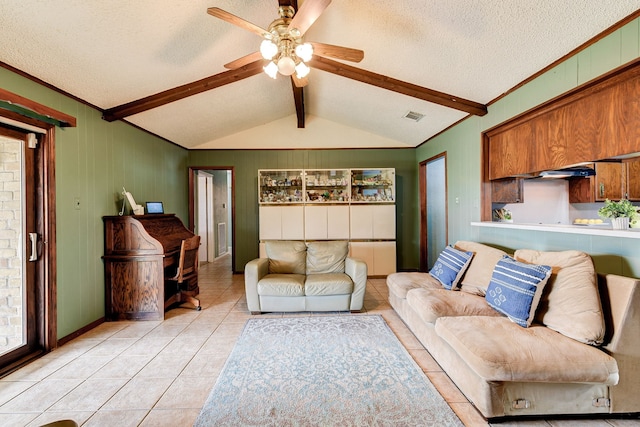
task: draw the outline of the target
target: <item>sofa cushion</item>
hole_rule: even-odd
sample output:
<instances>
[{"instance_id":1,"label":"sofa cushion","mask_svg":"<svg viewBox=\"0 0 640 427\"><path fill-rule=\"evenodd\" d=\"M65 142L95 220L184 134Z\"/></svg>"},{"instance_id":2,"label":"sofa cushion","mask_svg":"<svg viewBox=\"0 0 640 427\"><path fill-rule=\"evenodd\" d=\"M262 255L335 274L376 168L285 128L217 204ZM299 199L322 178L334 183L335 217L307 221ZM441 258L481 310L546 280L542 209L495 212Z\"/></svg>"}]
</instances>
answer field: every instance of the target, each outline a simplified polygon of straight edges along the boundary
<instances>
[{"instance_id":1,"label":"sofa cushion","mask_svg":"<svg viewBox=\"0 0 640 427\"><path fill-rule=\"evenodd\" d=\"M551 267L544 265L530 264L517 261L506 254L495 266L489 286L487 290L486 299L489 305L523 328L531 325L543 290L551 274Z\"/></svg>"},{"instance_id":2,"label":"sofa cushion","mask_svg":"<svg viewBox=\"0 0 640 427\"><path fill-rule=\"evenodd\" d=\"M420 317L424 322L433 324L439 317L454 316L501 316L498 312L489 306L483 297L462 292L453 292L443 289L433 289L417 288L408 291L406 299L408 304Z\"/></svg>"},{"instance_id":3,"label":"sofa cushion","mask_svg":"<svg viewBox=\"0 0 640 427\"><path fill-rule=\"evenodd\" d=\"M442 284L428 273L414 272L402 272L400 273L393 273L388 275L386 280L389 291L391 293L402 299L406 298L408 291L419 288L434 289L442 289Z\"/></svg>"},{"instance_id":4,"label":"sofa cushion","mask_svg":"<svg viewBox=\"0 0 640 427\"><path fill-rule=\"evenodd\" d=\"M280 274L305 274L306 268L306 246L304 242L300 241L266 241L265 246L266 253L269 260L269 273Z\"/></svg>"},{"instance_id":5,"label":"sofa cushion","mask_svg":"<svg viewBox=\"0 0 640 427\"><path fill-rule=\"evenodd\" d=\"M353 291L353 283L350 277L343 273L328 273L326 274L315 274L306 276L305 287L305 295L311 296L334 295L340 295L351 294Z\"/></svg>"},{"instance_id":6,"label":"sofa cushion","mask_svg":"<svg viewBox=\"0 0 640 427\"><path fill-rule=\"evenodd\" d=\"M268 295L273 296L304 296L304 290L305 276L298 274L268 274L260 280L257 285L257 290L259 295L264 296Z\"/></svg>"},{"instance_id":7,"label":"sofa cushion","mask_svg":"<svg viewBox=\"0 0 640 427\"><path fill-rule=\"evenodd\" d=\"M316 241L307 243L306 274L342 273L345 271L345 259L348 254L348 241Z\"/></svg>"},{"instance_id":8,"label":"sofa cushion","mask_svg":"<svg viewBox=\"0 0 640 427\"><path fill-rule=\"evenodd\" d=\"M473 252L474 256L461 281L460 282L462 291L478 295L484 296L491 280L493 269L496 264L507 253L499 249L476 242L464 241L459 241L453 246L461 251Z\"/></svg>"},{"instance_id":9,"label":"sofa cushion","mask_svg":"<svg viewBox=\"0 0 640 427\"><path fill-rule=\"evenodd\" d=\"M616 360L599 349L589 346L566 337L542 325L534 325L529 328L522 328L504 317L493 317L474 316L470 317L444 317L437 320L435 326L436 333L451 346L461 359L481 377L488 381L555 382L589 382L611 384L616 384L619 378Z\"/></svg>"},{"instance_id":10,"label":"sofa cushion","mask_svg":"<svg viewBox=\"0 0 640 427\"><path fill-rule=\"evenodd\" d=\"M447 246L440 254L429 273L439 281L445 289L449 290L453 288L456 288L460 279L466 270L473 256L473 253L459 250L451 246Z\"/></svg>"},{"instance_id":11,"label":"sofa cushion","mask_svg":"<svg viewBox=\"0 0 640 427\"><path fill-rule=\"evenodd\" d=\"M597 277L591 257L586 253L574 250L557 252L545 252L534 250L522 249L515 252L515 258L526 262L550 265L554 269L543 293L536 315L536 319L550 328L578 341L594 345L599 345L603 342L605 331L604 318L597 285Z\"/></svg>"}]
</instances>

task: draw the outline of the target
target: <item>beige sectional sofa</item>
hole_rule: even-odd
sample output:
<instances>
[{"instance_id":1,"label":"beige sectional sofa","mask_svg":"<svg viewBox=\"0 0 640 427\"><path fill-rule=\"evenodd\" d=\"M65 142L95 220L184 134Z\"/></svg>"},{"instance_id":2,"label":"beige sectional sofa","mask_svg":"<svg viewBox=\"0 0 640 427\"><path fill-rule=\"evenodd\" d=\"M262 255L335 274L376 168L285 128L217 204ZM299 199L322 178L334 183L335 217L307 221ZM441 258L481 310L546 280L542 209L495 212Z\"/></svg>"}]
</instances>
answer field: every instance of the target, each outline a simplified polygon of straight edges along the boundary
<instances>
[{"instance_id":1,"label":"beige sectional sofa","mask_svg":"<svg viewBox=\"0 0 640 427\"><path fill-rule=\"evenodd\" d=\"M312 242L294 241L267 241L265 245L267 258L258 258L247 263L245 267L245 287L248 309L254 314L265 312L336 311L347 311L358 312L362 310L367 280L367 267L366 262L348 257L349 248L347 241L316 241Z\"/></svg>"},{"instance_id":2,"label":"beige sectional sofa","mask_svg":"<svg viewBox=\"0 0 640 427\"><path fill-rule=\"evenodd\" d=\"M500 249L474 242L459 241L452 247L471 256L471 261L458 272L450 291L430 273L395 273L388 276L389 300L394 309L458 387L487 419L535 415L639 413L640 406L640 280L616 275L596 275L590 255L580 251L543 252L532 250L518 250L511 257ZM529 325L520 325L490 305L500 308L500 292L511 286L500 278L503 262L550 267L546 280L540 280L538 301L531 293L533 307Z\"/></svg>"}]
</instances>

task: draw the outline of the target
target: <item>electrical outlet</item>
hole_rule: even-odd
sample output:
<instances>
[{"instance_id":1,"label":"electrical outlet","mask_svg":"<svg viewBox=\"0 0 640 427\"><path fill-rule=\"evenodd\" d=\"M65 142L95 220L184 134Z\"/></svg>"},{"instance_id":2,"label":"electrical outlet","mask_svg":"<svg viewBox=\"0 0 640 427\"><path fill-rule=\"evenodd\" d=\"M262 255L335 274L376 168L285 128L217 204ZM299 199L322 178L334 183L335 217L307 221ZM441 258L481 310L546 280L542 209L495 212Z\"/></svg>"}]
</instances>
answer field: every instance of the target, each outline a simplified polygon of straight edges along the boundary
<instances>
[{"instance_id":1,"label":"electrical outlet","mask_svg":"<svg viewBox=\"0 0 640 427\"><path fill-rule=\"evenodd\" d=\"M455 204L459 204L460 200L459 202L459 197L456 197L455 200Z\"/></svg>"},{"instance_id":2,"label":"electrical outlet","mask_svg":"<svg viewBox=\"0 0 640 427\"><path fill-rule=\"evenodd\" d=\"M76 197L75 199L74 197L74 207L76 210L80 210L81 205L80 204L80 198Z\"/></svg>"}]
</instances>

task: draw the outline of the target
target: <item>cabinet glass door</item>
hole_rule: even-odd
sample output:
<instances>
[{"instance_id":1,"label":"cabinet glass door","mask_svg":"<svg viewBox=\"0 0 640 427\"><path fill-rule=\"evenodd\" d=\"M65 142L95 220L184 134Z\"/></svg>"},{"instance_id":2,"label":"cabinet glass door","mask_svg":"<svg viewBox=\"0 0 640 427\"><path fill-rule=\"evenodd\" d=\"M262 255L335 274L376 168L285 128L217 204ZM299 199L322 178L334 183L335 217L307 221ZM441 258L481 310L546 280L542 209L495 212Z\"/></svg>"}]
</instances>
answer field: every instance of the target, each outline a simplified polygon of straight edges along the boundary
<instances>
[{"instance_id":1,"label":"cabinet glass door","mask_svg":"<svg viewBox=\"0 0 640 427\"><path fill-rule=\"evenodd\" d=\"M303 203L304 186L301 168L296 170L258 170L258 199L261 204Z\"/></svg>"},{"instance_id":2,"label":"cabinet glass door","mask_svg":"<svg viewBox=\"0 0 640 427\"><path fill-rule=\"evenodd\" d=\"M316 170L305 170L305 202L310 203L349 203L349 191L350 177L349 170L345 169L320 169Z\"/></svg>"},{"instance_id":3,"label":"cabinet glass door","mask_svg":"<svg viewBox=\"0 0 640 427\"><path fill-rule=\"evenodd\" d=\"M395 201L395 169L352 169L351 196L352 203L389 203Z\"/></svg>"}]
</instances>

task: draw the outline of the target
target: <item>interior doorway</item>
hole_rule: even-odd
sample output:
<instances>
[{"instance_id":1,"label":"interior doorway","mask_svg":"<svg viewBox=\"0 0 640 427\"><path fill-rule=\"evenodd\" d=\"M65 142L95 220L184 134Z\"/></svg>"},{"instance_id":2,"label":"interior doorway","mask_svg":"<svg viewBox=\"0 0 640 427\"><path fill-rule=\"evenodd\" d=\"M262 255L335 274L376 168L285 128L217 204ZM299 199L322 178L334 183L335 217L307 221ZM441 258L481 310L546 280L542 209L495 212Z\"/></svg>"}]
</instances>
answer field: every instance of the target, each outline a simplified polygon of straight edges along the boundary
<instances>
[{"instance_id":1,"label":"interior doorway","mask_svg":"<svg viewBox=\"0 0 640 427\"><path fill-rule=\"evenodd\" d=\"M446 160L446 151L420 163L419 174L420 183L419 187L420 193L421 218L420 225L420 271L427 271L432 267L441 251L448 243L448 212Z\"/></svg>"},{"instance_id":2,"label":"interior doorway","mask_svg":"<svg viewBox=\"0 0 640 427\"><path fill-rule=\"evenodd\" d=\"M231 252L232 258L231 269L235 263L235 213L233 192L234 188L234 176L232 167L191 167L189 171L189 228L201 237L201 244L199 256L200 263L211 262Z\"/></svg>"}]
</instances>

